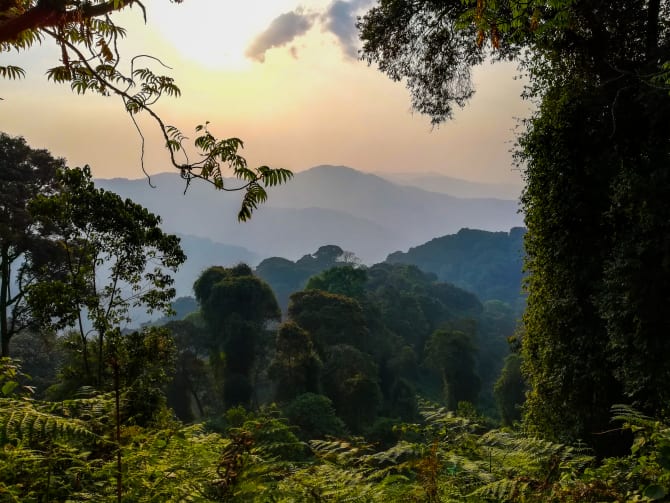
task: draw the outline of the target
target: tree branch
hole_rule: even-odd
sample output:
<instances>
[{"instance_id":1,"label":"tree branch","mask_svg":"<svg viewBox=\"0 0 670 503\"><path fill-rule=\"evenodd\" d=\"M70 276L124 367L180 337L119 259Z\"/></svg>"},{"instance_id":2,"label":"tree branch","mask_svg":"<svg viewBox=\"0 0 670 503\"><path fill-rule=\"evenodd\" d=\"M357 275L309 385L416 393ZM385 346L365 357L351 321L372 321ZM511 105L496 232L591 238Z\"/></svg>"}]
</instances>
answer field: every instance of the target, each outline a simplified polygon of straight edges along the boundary
<instances>
[{"instance_id":1,"label":"tree branch","mask_svg":"<svg viewBox=\"0 0 670 503\"><path fill-rule=\"evenodd\" d=\"M17 39L21 33L27 30L37 30L56 27L69 23L77 23L97 17L101 17L136 3L145 11L144 7L138 0L116 1L111 0L106 2L97 4L86 3L68 10L68 6L74 6L73 2L65 2L60 8L52 2L39 2L33 7L16 16L0 22L0 43L7 42L11 43Z\"/></svg>"}]
</instances>

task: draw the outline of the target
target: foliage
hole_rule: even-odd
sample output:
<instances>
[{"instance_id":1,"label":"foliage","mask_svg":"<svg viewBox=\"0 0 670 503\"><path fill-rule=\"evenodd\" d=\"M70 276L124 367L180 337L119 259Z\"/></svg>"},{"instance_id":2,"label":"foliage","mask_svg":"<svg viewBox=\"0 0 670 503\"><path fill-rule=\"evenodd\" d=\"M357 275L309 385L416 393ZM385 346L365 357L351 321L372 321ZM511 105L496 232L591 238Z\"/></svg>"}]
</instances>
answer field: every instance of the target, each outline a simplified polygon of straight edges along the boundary
<instances>
[{"instance_id":1,"label":"foliage","mask_svg":"<svg viewBox=\"0 0 670 503\"><path fill-rule=\"evenodd\" d=\"M272 288L283 312L287 312L290 295L305 288L308 280L313 276L335 267L354 267L357 261L352 252L342 250L339 246L331 245L324 245L312 254L305 255L295 262L279 257L273 257L263 260L256 268L256 274L268 283ZM342 293L346 296L345 292L335 291L331 293ZM354 273L355 276L362 273Z\"/></svg>"},{"instance_id":2,"label":"foliage","mask_svg":"<svg viewBox=\"0 0 670 503\"><path fill-rule=\"evenodd\" d=\"M347 344L359 348L365 347L369 333L365 325L362 307L357 301L348 297L319 290L307 290L292 294L288 312L289 318L309 333L316 349L319 354L323 355L328 346L339 344Z\"/></svg>"},{"instance_id":3,"label":"foliage","mask_svg":"<svg viewBox=\"0 0 670 503\"><path fill-rule=\"evenodd\" d=\"M517 353L512 353L506 357L503 369L494 387L494 393L501 420L503 425L510 426L521 419L521 408L525 399L526 386L521 371L521 358Z\"/></svg>"},{"instance_id":4,"label":"foliage","mask_svg":"<svg viewBox=\"0 0 670 503\"><path fill-rule=\"evenodd\" d=\"M381 1L367 13L359 24L361 38L363 42L363 57L369 63L376 62L381 70L395 81L405 80L411 92L413 108L430 116L435 124L452 117L454 104L462 108L474 92L470 79L470 68L483 62L485 57L482 47L474 43L477 27L462 22L462 17L468 9L468 2L453 0L438 3L425 1L413 2L402 0Z\"/></svg>"},{"instance_id":5,"label":"foliage","mask_svg":"<svg viewBox=\"0 0 670 503\"><path fill-rule=\"evenodd\" d=\"M160 420L160 416L166 409L165 387L175 373L176 347L167 330L162 328L147 328L122 335L117 335L108 342L111 347L108 351L113 369L118 366L118 384L124 391L124 415L127 421L133 424L147 425Z\"/></svg>"},{"instance_id":6,"label":"foliage","mask_svg":"<svg viewBox=\"0 0 670 503\"><path fill-rule=\"evenodd\" d=\"M337 416L329 398L323 395L308 392L297 396L281 410L290 423L298 427L298 435L305 440L316 439L321 439L327 436L333 436L337 437L341 436L345 433L346 429L344 422Z\"/></svg>"},{"instance_id":7,"label":"foliage","mask_svg":"<svg viewBox=\"0 0 670 503\"><path fill-rule=\"evenodd\" d=\"M440 328L443 324L457 320L476 317L482 310L482 305L475 295L447 283L438 282L433 274L427 273L412 265L381 263L368 269L368 282L366 287L370 301L378 304L381 318L386 326L413 348L419 358L423 358L423 351L427 340L434 330Z\"/></svg>"},{"instance_id":8,"label":"foliage","mask_svg":"<svg viewBox=\"0 0 670 503\"><path fill-rule=\"evenodd\" d=\"M459 330L452 330L442 329L434 332L427 343L425 351L427 365L440 374L443 382L444 401L450 410L454 410L459 402L464 401L475 403L480 389L481 382L475 368L475 356L476 350L473 339L473 334L469 334Z\"/></svg>"},{"instance_id":9,"label":"foliage","mask_svg":"<svg viewBox=\"0 0 670 503\"><path fill-rule=\"evenodd\" d=\"M25 297L27 288L30 283L30 267L39 267L44 259L49 253L49 248L34 227L34 220L28 209L28 202L40 194L53 193L56 189L56 172L64 167L64 160L52 158L48 151L31 149L22 138L13 138L0 132L0 245L0 331L1 353L3 357L9 356L9 344L12 337L31 324L32 318Z\"/></svg>"},{"instance_id":10,"label":"foliage","mask_svg":"<svg viewBox=\"0 0 670 503\"><path fill-rule=\"evenodd\" d=\"M275 399L279 402L288 401L304 393L319 391L320 374L322 363L315 351L309 334L294 322L289 321L282 324L277 332L275 347L275 355L268 370L269 376L275 383Z\"/></svg>"},{"instance_id":11,"label":"foliage","mask_svg":"<svg viewBox=\"0 0 670 503\"><path fill-rule=\"evenodd\" d=\"M48 393L49 388L58 383L59 379L58 373L65 363L67 355L61 339L54 331L24 330L12 338L12 357L15 361L20 362L21 368L30 378L30 385L33 390L33 396L38 399L43 399Z\"/></svg>"},{"instance_id":12,"label":"foliage","mask_svg":"<svg viewBox=\"0 0 670 503\"><path fill-rule=\"evenodd\" d=\"M211 267L203 272L193 286L209 333L208 348L210 352L210 366L220 369L224 387L222 394L227 406L240 405L249 406L254 393L258 374L262 368L268 345L269 334L266 330L267 322L279 320L280 312L275 298L269 286L254 275L247 265L241 264L231 268Z\"/></svg>"},{"instance_id":13,"label":"foliage","mask_svg":"<svg viewBox=\"0 0 670 503\"><path fill-rule=\"evenodd\" d=\"M436 238L422 245L411 248L405 253L401 252L391 253L385 262L409 264L415 265L425 272L434 273L440 281L451 283L465 290L476 294L481 301L500 300L514 307L516 311L522 311L525 303L522 294L523 240L525 229L515 227L508 232L493 232L471 229L461 229L455 234Z\"/></svg>"},{"instance_id":14,"label":"foliage","mask_svg":"<svg viewBox=\"0 0 670 503\"><path fill-rule=\"evenodd\" d=\"M570 503L596 501L663 501L670 487L670 428L664 422L645 416L628 406L618 405L612 411L618 433L634 435L633 447L627 455L599 460L583 445L569 445L547 441L513 430L487 430L478 415L461 407L467 418L422 401L420 421L395 425L396 441L384 446L374 445L364 438L315 439L305 444L295 435L339 427L326 398L313 394L301 395L291 406L304 430L289 426L274 407L263 408L256 414L237 407L226 413L226 426L219 432L208 431L203 425L185 426L167 419L148 428L124 423L118 443L110 441L114 400L112 394L55 402L31 400L28 388L21 388L22 372L14 363L4 358L0 372L3 394L0 412L0 496L7 501L117 501L116 452L122 454L122 501L183 501L206 502L220 501L281 502L306 501L417 502L460 501L559 502Z\"/></svg>"},{"instance_id":15,"label":"foliage","mask_svg":"<svg viewBox=\"0 0 670 503\"><path fill-rule=\"evenodd\" d=\"M362 299L364 295L365 291L364 287L367 279L367 275L364 269L351 266L341 266L328 269L320 274L311 277L305 286L305 290L317 289L341 295L355 299Z\"/></svg>"},{"instance_id":16,"label":"foliage","mask_svg":"<svg viewBox=\"0 0 670 503\"><path fill-rule=\"evenodd\" d=\"M176 351L175 370L166 392L168 405L172 408L179 419L185 422L189 422L196 418L201 418L217 409L218 402L213 391L215 387L212 374L206 364L206 358L209 352L205 330L186 320L168 322L164 327L170 332Z\"/></svg>"},{"instance_id":17,"label":"foliage","mask_svg":"<svg viewBox=\"0 0 670 503\"><path fill-rule=\"evenodd\" d=\"M666 382L670 366L663 356L668 350L668 319L662 313L670 295L667 198L670 190L667 168L670 124L667 64L670 59L667 3L659 0L623 2L449 1L444 2L383 0L359 22L364 43L363 57L396 80L406 78L412 93L414 107L439 123L450 116L454 104L461 105L471 94L470 69L491 53L495 59L515 58L528 81L524 94L538 105L521 134L515 151L526 181L522 204L528 231L525 237L528 298L522 356L530 389L524 418L528 428L555 441L574 441L588 436L601 455L628 447L618 439L596 434L608 430L610 404L628 400L649 415L664 414L668 401Z\"/></svg>"},{"instance_id":18,"label":"foliage","mask_svg":"<svg viewBox=\"0 0 670 503\"><path fill-rule=\"evenodd\" d=\"M45 40L55 43L60 52L60 64L47 70L47 78L56 83L69 83L72 90L78 94L91 92L106 96L114 95L122 100L124 109L130 116L142 140L142 152L144 148L144 137L136 120L137 114L144 112L155 121L162 134L172 165L186 182L186 190L193 179L201 179L210 183L217 189L227 191L245 191L237 218L242 221L248 220L255 209L268 198L266 189L286 182L293 176L289 170L264 166L249 168L245 159L238 153L244 143L238 138L216 139L205 124L197 126L193 147L196 152L187 153L185 143L188 138L177 127L165 123L152 106L163 96L177 97L182 93L171 77L155 73L151 66L164 65L155 58L147 55L137 55L131 58L128 70L123 70L119 41L126 36L126 30L115 22L115 14L126 7L139 6L146 21L146 8L141 2L134 0L95 0L88 2L73 0L5 0L0 5L0 53L13 50L24 51ZM0 66L0 78L21 79L26 74L22 68L14 66ZM223 167L228 167L239 182L238 187L224 183ZM183 161L178 158L178 153L183 153ZM183 0L170 0L179 4Z\"/></svg>"},{"instance_id":19,"label":"foliage","mask_svg":"<svg viewBox=\"0 0 670 503\"><path fill-rule=\"evenodd\" d=\"M59 192L53 195L41 194L30 202L30 209L42 236L58 250L34 272L35 280L27 296L33 311L43 325L55 329L76 328L79 336L83 362L83 384L101 386L103 378L105 342L108 334L121 323L129 320L128 312L131 307L140 307L150 310L167 311L174 294L170 275L185 259L176 236L164 234L160 227L160 218L150 213L143 207L110 192L95 188L89 168L64 170L58 173ZM89 328L96 333L97 360L95 373L89 352Z\"/></svg>"},{"instance_id":20,"label":"foliage","mask_svg":"<svg viewBox=\"0 0 670 503\"><path fill-rule=\"evenodd\" d=\"M354 347L344 344L330 346L326 351L322 382L324 394L332 400L338 415L353 432L358 433L362 432L365 427L373 422L382 401L381 391L379 387L377 367L370 357Z\"/></svg>"}]
</instances>

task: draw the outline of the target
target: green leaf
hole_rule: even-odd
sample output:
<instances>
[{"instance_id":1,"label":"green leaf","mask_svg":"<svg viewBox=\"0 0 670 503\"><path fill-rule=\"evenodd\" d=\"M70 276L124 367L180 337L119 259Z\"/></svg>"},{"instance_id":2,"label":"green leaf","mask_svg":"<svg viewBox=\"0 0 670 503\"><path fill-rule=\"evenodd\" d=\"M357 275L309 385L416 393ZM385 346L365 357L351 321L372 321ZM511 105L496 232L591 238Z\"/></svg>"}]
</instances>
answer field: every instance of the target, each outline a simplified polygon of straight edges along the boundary
<instances>
[{"instance_id":1,"label":"green leaf","mask_svg":"<svg viewBox=\"0 0 670 503\"><path fill-rule=\"evenodd\" d=\"M664 487L657 484L651 484L645 488L644 492L644 496L652 501L656 501L661 499L665 497L667 493Z\"/></svg>"},{"instance_id":2,"label":"green leaf","mask_svg":"<svg viewBox=\"0 0 670 503\"><path fill-rule=\"evenodd\" d=\"M25 76L25 71L21 67L9 65L7 66L0 66L0 77L9 79L14 80L21 78Z\"/></svg>"},{"instance_id":3,"label":"green leaf","mask_svg":"<svg viewBox=\"0 0 670 503\"><path fill-rule=\"evenodd\" d=\"M2 393L5 397L6 396L10 395L16 388L18 386L18 382L14 381L7 381L2 387Z\"/></svg>"}]
</instances>

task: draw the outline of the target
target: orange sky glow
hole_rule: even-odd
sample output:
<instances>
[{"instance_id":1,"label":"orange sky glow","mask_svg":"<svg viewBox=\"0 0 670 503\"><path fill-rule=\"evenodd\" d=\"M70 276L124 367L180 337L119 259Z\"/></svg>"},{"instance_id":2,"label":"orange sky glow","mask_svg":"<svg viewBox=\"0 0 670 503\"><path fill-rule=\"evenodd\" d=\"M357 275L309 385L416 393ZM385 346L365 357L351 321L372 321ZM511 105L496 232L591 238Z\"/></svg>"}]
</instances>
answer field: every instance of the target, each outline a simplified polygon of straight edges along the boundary
<instances>
[{"instance_id":1,"label":"orange sky glow","mask_svg":"<svg viewBox=\"0 0 670 503\"><path fill-rule=\"evenodd\" d=\"M477 93L466 109L456 112L454 120L433 130L428 118L411 112L409 94L402 83L393 83L384 75L351 56L351 48L326 29L323 14L332 1L312 0L299 4L292 0L225 2L218 0L187 0L178 6L163 0L147 0L148 23L144 26L139 9L129 9L114 18L129 31L122 47L125 65L133 54L145 53L158 57L173 70L164 70L175 79L184 94L178 99L164 97L155 108L166 121L189 135L195 126L209 120L212 133L219 137L238 136L245 141L244 153L251 165L263 164L300 171L321 164L345 165L367 172L430 171L476 181L521 184L521 174L513 167L511 152L519 119L528 116L532 105L518 98L523 87L512 65L488 65L474 71ZM20 81L0 80L0 131L25 137L34 148L48 148L54 155L65 157L71 166L90 165L95 176L140 178L140 137L117 97L77 96L67 87L46 82L45 69L57 64L59 52L47 43L26 52L1 54L2 63L24 66L28 76ZM146 138L145 165L150 174L171 170L157 127L148 119L138 121ZM277 43L260 37L283 14L292 13L309 22L288 42Z\"/></svg>"}]
</instances>

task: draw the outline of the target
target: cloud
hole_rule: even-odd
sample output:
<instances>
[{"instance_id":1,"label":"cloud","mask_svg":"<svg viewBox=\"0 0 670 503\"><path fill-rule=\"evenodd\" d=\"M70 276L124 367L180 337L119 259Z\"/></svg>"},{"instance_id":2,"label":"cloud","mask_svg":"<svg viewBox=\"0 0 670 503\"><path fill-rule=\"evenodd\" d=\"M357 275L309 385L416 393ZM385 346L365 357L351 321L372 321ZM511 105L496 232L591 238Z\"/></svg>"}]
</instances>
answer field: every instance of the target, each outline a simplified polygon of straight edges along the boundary
<instances>
[{"instance_id":1,"label":"cloud","mask_svg":"<svg viewBox=\"0 0 670 503\"><path fill-rule=\"evenodd\" d=\"M245 52L245 56L263 63L267 52L270 48L287 46L297 37L304 34L318 22L324 31L331 33L335 36L345 55L354 59L358 58L358 33L356 25L356 17L363 9L372 4L373 0L334 0L322 13L308 12L301 8L282 14L273 20L267 29L255 38ZM297 58L297 51L294 46L291 50L292 57Z\"/></svg>"},{"instance_id":2,"label":"cloud","mask_svg":"<svg viewBox=\"0 0 670 503\"><path fill-rule=\"evenodd\" d=\"M303 12L301 8L290 12L284 13L280 15L272 21L267 29L256 37L246 50L245 55L250 58L258 61L263 62L265 58L265 53L270 49L274 47L281 47L287 45L297 37L307 32L313 25L316 19L316 15Z\"/></svg>"},{"instance_id":3,"label":"cloud","mask_svg":"<svg viewBox=\"0 0 670 503\"><path fill-rule=\"evenodd\" d=\"M353 0L348 2L341 0L334 0L330 5L322 16L323 28L336 36L345 54L350 57L356 59L358 56L358 31L356 25L356 14L373 2L370 0Z\"/></svg>"}]
</instances>

